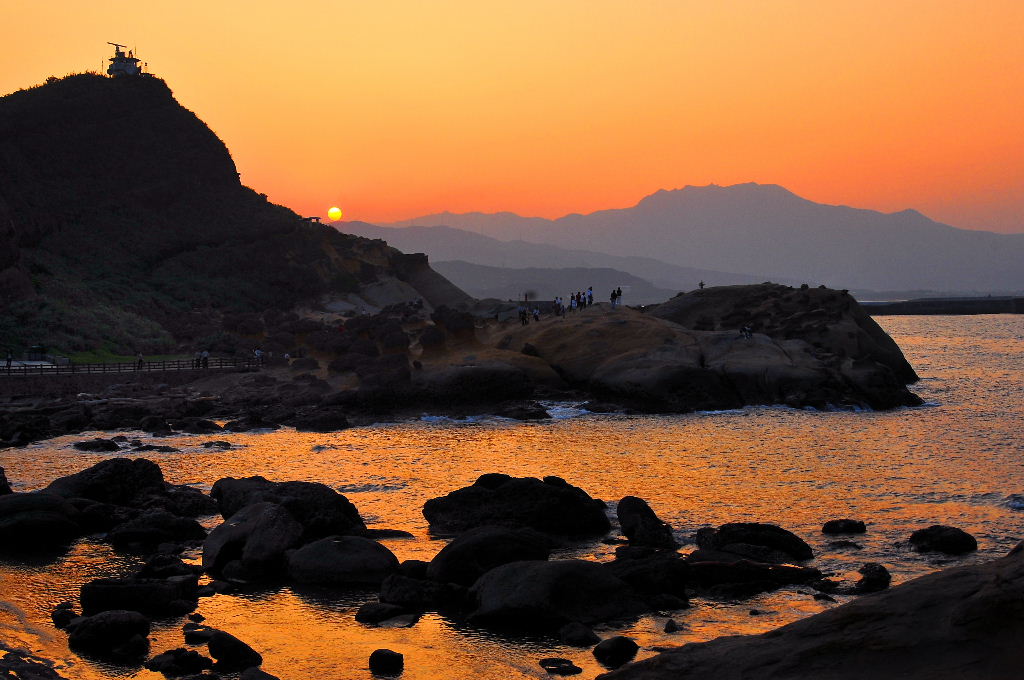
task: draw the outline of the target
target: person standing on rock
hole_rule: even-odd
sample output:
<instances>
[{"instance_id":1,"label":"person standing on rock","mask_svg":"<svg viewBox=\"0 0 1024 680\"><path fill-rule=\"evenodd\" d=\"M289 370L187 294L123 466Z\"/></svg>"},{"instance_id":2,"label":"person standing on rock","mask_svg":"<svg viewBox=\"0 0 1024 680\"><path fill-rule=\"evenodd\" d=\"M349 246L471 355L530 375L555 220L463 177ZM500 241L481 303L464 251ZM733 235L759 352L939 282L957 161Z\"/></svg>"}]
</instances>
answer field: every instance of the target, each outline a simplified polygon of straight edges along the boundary
<instances>
[{"instance_id":1,"label":"person standing on rock","mask_svg":"<svg viewBox=\"0 0 1024 680\"><path fill-rule=\"evenodd\" d=\"M617 300L617 296L616 291L617 290L613 289L610 295L611 308L614 310L616 308Z\"/></svg>"},{"instance_id":2,"label":"person standing on rock","mask_svg":"<svg viewBox=\"0 0 1024 680\"><path fill-rule=\"evenodd\" d=\"M617 305L621 305L621 298L623 294L622 291L621 287L617 287L615 292L616 294Z\"/></svg>"}]
</instances>

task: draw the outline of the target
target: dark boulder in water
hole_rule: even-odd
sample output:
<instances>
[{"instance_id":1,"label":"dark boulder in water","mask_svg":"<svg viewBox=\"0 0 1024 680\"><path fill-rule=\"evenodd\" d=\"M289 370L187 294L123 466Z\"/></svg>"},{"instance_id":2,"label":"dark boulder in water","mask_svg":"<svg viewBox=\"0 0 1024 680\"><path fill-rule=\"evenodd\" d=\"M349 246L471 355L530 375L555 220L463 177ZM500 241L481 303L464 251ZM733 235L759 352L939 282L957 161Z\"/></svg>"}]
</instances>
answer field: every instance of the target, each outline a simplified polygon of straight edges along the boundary
<instances>
[{"instance_id":1,"label":"dark boulder in water","mask_svg":"<svg viewBox=\"0 0 1024 680\"><path fill-rule=\"evenodd\" d=\"M300 544L304 529L285 508L271 502L260 502L245 507L233 514L210 532L203 545L202 567L210 574L221 574L232 562L239 562L251 577L259 579L279 575L285 568L285 552Z\"/></svg>"},{"instance_id":2,"label":"dark boulder in water","mask_svg":"<svg viewBox=\"0 0 1024 680\"><path fill-rule=\"evenodd\" d=\"M115 663L136 663L145 656L149 648L148 636L150 629L150 621L139 612L113 610L86 617L75 623L69 634L69 646L74 652L96 657Z\"/></svg>"},{"instance_id":3,"label":"dark boulder in water","mask_svg":"<svg viewBox=\"0 0 1024 680\"><path fill-rule=\"evenodd\" d=\"M379 598L381 602L400 606L415 610L430 609L444 610L461 608L466 597L466 589L456 584L438 583L430 580L414 578L394 573L382 582Z\"/></svg>"},{"instance_id":4,"label":"dark boulder in water","mask_svg":"<svg viewBox=\"0 0 1024 680\"><path fill-rule=\"evenodd\" d=\"M459 532L486 525L530 528L556 536L597 536L607 533L610 527L603 502L592 498L582 489L570 485L558 477L534 478L513 478L506 475L491 474L481 476L473 485L456 490L445 496L431 499L424 504L423 513L433 530Z\"/></svg>"},{"instance_id":5,"label":"dark boulder in water","mask_svg":"<svg viewBox=\"0 0 1024 680\"><path fill-rule=\"evenodd\" d=\"M153 657L143 665L146 669L163 674L169 678L173 678L201 673L205 670L213 669L214 662L196 651L183 648L178 648L164 652Z\"/></svg>"},{"instance_id":6,"label":"dark boulder in water","mask_svg":"<svg viewBox=\"0 0 1024 680\"><path fill-rule=\"evenodd\" d=\"M853 591L859 594L863 594L877 592L888 588L891 582L891 576L889 572L883 565L876 563L865 563L858 571L862 576L854 586Z\"/></svg>"},{"instance_id":7,"label":"dark boulder in water","mask_svg":"<svg viewBox=\"0 0 1024 680\"><path fill-rule=\"evenodd\" d=\"M77 473L56 479L46 488L47 492L69 498L84 498L104 503L134 507L146 497L163 493L165 486L163 475L158 465L146 459L113 458L101 462Z\"/></svg>"},{"instance_id":8,"label":"dark boulder in water","mask_svg":"<svg viewBox=\"0 0 1024 680\"><path fill-rule=\"evenodd\" d=\"M35 492L31 493L14 493L0 496L0 555L27 550L45 550L64 547L83 533L78 510L64 498L48 493Z\"/></svg>"},{"instance_id":9,"label":"dark boulder in water","mask_svg":"<svg viewBox=\"0 0 1024 680\"><path fill-rule=\"evenodd\" d=\"M85 615L89 616L101 612L115 610L127 610L155 616L181 615L194 610L197 606L197 576L193 574L163 579L135 577L97 579L85 584L81 588L81 604Z\"/></svg>"},{"instance_id":10,"label":"dark boulder in water","mask_svg":"<svg viewBox=\"0 0 1024 680\"><path fill-rule=\"evenodd\" d=\"M118 443L109 439L99 438L78 442L73 445L75 449L88 452L111 452L120 450Z\"/></svg>"},{"instance_id":11,"label":"dark boulder in water","mask_svg":"<svg viewBox=\"0 0 1024 680\"><path fill-rule=\"evenodd\" d=\"M831 535L849 533L866 533L866 526L863 521L850 519L837 519L826 521L822 528L822 533Z\"/></svg>"},{"instance_id":12,"label":"dark boulder in water","mask_svg":"<svg viewBox=\"0 0 1024 680\"><path fill-rule=\"evenodd\" d=\"M432 559L426 570L426 578L443 583L455 583L469 587L482 575L494 567L511 562L527 560L546 560L550 554L551 540L544 535L533 530L486 526L472 529L458 536Z\"/></svg>"},{"instance_id":13,"label":"dark boulder in water","mask_svg":"<svg viewBox=\"0 0 1024 680\"><path fill-rule=\"evenodd\" d=\"M514 562L497 567L480 577L469 591L476 607L470 612L470 620L487 626L521 628L535 630L554 629L573 621L589 624L637 615L647 610L648 606L629 585L614 575L603 564L582 560Z\"/></svg>"},{"instance_id":14,"label":"dark boulder in water","mask_svg":"<svg viewBox=\"0 0 1024 680\"><path fill-rule=\"evenodd\" d=\"M630 585L635 591L642 595L650 602L660 602L659 596L670 596L677 599L675 609L687 606L687 585L689 566L678 553L659 552L645 557L618 559L604 565L613 575Z\"/></svg>"},{"instance_id":15,"label":"dark boulder in water","mask_svg":"<svg viewBox=\"0 0 1024 680\"><path fill-rule=\"evenodd\" d=\"M289 554L288 561L288 576L297 583L328 585L380 585L384 579L398 569L399 561L389 549L373 540L356 536L331 536L305 545Z\"/></svg>"},{"instance_id":16,"label":"dark boulder in water","mask_svg":"<svg viewBox=\"0 0 1024 680\"><path fill-rule=\"evenodd\" d=\"M963 554L977 550L977 541L972 535L958 528L942 525L933 525L927 528L914 531L910 538L910 542L918 552L940 552L955 555Z\"/></svg>"},{"instance_id":17,"label":"dark boulder in water","mask_svg":"<svg viewBox=\"0 0 1024 680\"><path fill-rule=\"evenodd\" d=\"M407 609L399 605L382 602L370 602L362 605L357 611L355 615L355 620L360 623L377 624L392 618L409 613Z\"/></svg>"},{"instance_id":18,"label":"dark boulder in water","mask_svg":"<svg viewBox=\"0 0 1024 680\"><path fill-rule=\"evenodd\" d=\"M218 630L214 630L211 635L207 644L210 654L217 662L214 667L217 671L231 673L262 665L262 656L251 647L231 634Z\"/></svg>"},{"instance_id":19,"label":"dark boulder in water","mask_svg":"<svg viewBox=\"0 0 1024 680\"><path fill-rule=\"evenodd\" d=\"M350 535L363 533L366 527L355 506L345 497L324 484L298 481L284 482L273 482L259 476L244 478L223 478L214 484L210 495L216 500L222 514L226 520L245 507L254 503L270 502L284 507L304 529L303 542L334 535Z\"/></svg>"},{"instance_id":20,"label":"dark boulder in water","mask_svg":"<svg viewBox=\"0 0 1024 680\"><path fill-rule=\"evenodd\" d=\"M565 676L576 675L582 673L582 669L574 664L571 660L565 658L555 657L544 658L539 661L539 665L550 674L554 675Z\"/></svg>"},{"instance_id":21,"label":"dark boulder in water","mask_svg":"<svg viewBox=\"0 0 1024 680\"><path fill-rule=\"evenodd\" d=\"M404 669L404 656L400 653L385 649L377 649L369 656L369 666L371 673L382 675L397 675L402 673Z\"/></svg>"},{"instance_id":22,"label":"dark boulder in water","mask_svg":"<svg viewBox=\"0 0 1024 680\"><path fill-rule=\"evenodd\" d=\"M614 636L599 643L593 650L594 657L603 665L609 668L617 668L632 660L635 656L639 648L636 642L627 636Z\"/></svg>"},{"instance_id":23,"label":"dark boulder in water","mask_svg":"<svg viewBox=\"0 0 1024 680\"><path fill-rule=\"evenodd\" d=\"M671 550L675 549L678 545L673 536L672 528L655 514L646 501L634 496L625 496L618 502L616 511L623 532L632 546L646 546Z\"/></svg>"},{"instance_id":24,"label":"dark boulder in water","mask_svg":"<svg viewBox=\"0 0 1024 680\"><path fill-rule=\"evenodd\" d=\"M733 562L723 562L711 560L694 560L692 555L687 558L688 564L687 580L694 586L708 590L714 594L729 597L744 597L759 593L775 590L784 585L808 583L822 579L821 571L813 568L753 562L748 560L740 560Z\"/></svg>"},{"instance_id":25,"label":"dark boulder in water","mask_svg":"<svg viewBox=\"0 0 1024 680\"><path fill-rule=\"evenodd\" d=\"M0 495L7 495L13 493L5 474L3 467L0 467Z\"/></svg>"},{"instance_id":26,"label":"dark boulder in water","mask_svg":"<svg viewBox=\"0 0 1024 680\"><path fill-rule=\"evenodd\" d=\"M763 523L729 523L714 529L706 528L697 531L696 542L699 548L735 554L741 557L763 562L776 562L803 561L813 558L813 551L807 543L793 533L775 525Z\"/></svg>"},{"instance_id":27,"label":"dark boulder in water","mask_svg":"<svg viewBox=\"0 0 1024 680\"><path fill-rule=\"evenodd\" d=\"M142 512L134 518L115 527L108 533L108 539L114 547L150 549L164 543L193 540L200 540L206 537L206 530L193 519L180 517L161 509L151 509Z\"/></svg>"}]
</instances>

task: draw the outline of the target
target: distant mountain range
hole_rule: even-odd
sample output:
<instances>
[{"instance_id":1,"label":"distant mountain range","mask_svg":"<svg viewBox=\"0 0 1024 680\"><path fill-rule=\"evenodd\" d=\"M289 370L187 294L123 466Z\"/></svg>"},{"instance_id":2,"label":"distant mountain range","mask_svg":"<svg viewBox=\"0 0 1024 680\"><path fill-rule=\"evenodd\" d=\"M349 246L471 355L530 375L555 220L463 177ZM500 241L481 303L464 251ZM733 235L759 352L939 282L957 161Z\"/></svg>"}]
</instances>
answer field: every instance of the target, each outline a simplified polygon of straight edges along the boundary
<instances>
[{"instance_id":1,"label":"distant mountain range","mask_svg":"<svg viewBox=\"0 0 1024 680\"><path fill-rule=\"evenodd\" d=\"M591 286L597 291L621 286L628 291L628 304L645 304L663 301L681 291L695 289L702 280L709 286L764 282L768 277L678 266L652 258L623 256L521 241L503 241L470 231L443 226L394 228L350 221L339 226L342 231L367 238L382 239L404 252L423 252L429 256L432 267L462 289L477 297L515 298L529 289L544 298ZM785 278L782 283L799 283Z\"/></svg>"},{"instance_id":2,"label":"distant mountain range","mask_svg":"<svg viewBox=\"0 0 1024 680\"><path fill-rule=\"evenodd\" d=\"M654 259L681 268L746 274L751 280L803 281L847 289L1024 292L1024 234L1001 234L960 229L934 221L913 210L889 213L809 202L778 185L748 184L724 187L714 185L656 192L629 208L600 211L586 215L574 214L553 220L523 217L510 213L440 213L394 223L389 227L445 226L489 236L502 241L524 241L568 249ZM669 282L658 273L647 276L659 285ZM406 250L415 249L388 238L397 246ZM477 261L467 255L457 255L458 259ZM444 259L424 248L435 259Z\"/></svg>"}]
</instances>

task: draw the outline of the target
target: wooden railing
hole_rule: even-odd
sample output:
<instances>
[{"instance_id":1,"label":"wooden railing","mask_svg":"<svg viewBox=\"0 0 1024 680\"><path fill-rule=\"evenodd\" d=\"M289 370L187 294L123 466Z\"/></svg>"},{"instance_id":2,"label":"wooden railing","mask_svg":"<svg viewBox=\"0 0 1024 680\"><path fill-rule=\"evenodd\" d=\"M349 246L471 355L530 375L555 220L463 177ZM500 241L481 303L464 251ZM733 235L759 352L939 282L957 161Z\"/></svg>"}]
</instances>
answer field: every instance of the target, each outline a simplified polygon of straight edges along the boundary
<instances>
[{"instance_id":1,"label":"wooden railing","mask_svg":"<svg viewBox=\"0 0 1024 680\"><path fill-rule=\"evenodd\" d=\"M81 363L20 365L14 362L9 368L0 360L0 376L29 376L71 374L94 374L181 371L194 371L233 369L256 368L260 365L255 358L232 358L210 357L206 361L190 359L163 361L122 362L108 363Z\"/></svg>"}]
</instances>

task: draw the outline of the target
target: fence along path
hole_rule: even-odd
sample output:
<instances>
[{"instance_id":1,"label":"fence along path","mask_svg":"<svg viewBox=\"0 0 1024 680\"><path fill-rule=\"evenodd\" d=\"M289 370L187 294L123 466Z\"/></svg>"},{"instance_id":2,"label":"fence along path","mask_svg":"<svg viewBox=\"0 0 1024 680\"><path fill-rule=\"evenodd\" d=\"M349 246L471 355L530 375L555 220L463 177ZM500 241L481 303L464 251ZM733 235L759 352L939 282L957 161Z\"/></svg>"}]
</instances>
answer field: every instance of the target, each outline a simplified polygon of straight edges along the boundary
<instances>
[{"instance_id":1,"label":"fence along path","mask_svg":"<svg viewBox=\"0 0 1024 680\"><path fill-rule=\"evenodd\" d=\"M255 358L219 358L209 357L207 365L197 365L197 361L192 359L161 361L99 363L37 364L12 365L8 368L0 361L0 376L28 376L70 374L92 374L154 372L251 368L257 368L259 364Z\"/></svg>"}]
</instances>

